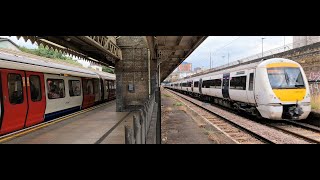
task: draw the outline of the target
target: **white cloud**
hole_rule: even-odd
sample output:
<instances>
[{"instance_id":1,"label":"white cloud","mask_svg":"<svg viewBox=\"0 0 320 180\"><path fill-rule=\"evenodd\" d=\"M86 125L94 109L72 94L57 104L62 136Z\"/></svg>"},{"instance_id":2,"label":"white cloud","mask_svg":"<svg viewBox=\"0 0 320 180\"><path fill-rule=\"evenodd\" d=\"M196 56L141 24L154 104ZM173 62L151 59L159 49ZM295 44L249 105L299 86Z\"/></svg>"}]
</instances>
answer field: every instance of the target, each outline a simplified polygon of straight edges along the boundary
<instances>
[{"instance_id":1,"label":"white cloud","mask_svg":"<svg viewBox=\"0 0 320 180\"><path fill-rule=\"evenodd\" d=\"M228 63L228 52L229 54L229 61L232 62L253 55L257 54L262 52L262 42L261 38L264 37L263 45L264 47L264 52L276 48L280 47L284 45L284 36L210 36L184 61L186 62L193 63L192 67L205 67L209 68L210 64L210 51L212 54L212 67L220 66ZM292 43L292 36L285 36L285 43L288 44Z\"/></svg>"}]
</instances>

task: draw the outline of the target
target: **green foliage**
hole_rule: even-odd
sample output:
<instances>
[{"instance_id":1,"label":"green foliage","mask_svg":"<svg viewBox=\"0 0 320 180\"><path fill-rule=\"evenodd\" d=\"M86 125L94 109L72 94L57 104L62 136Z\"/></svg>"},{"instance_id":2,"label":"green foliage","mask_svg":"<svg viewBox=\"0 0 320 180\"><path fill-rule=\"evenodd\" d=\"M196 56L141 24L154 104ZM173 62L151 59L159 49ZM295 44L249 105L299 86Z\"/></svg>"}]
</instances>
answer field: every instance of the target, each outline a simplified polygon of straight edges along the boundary
<instances>
[{"instance_id":1,"label":"green foliage","mask_svg":"<svg viewBox=\"0 0 320 180\"><path fill-rule=\"evenodd\" d=\"M318 103L314 102L311 102L311 108L314 110L319 110L320 109L320 105L318 101Z\"/></svg>"},{"instance_id":2,"label":"green foliage","mask_svg":"<svg viewBox=\"0 0 320 180\"><path fill-rule=\"evenodd\" d=\"M176 106L182 106L184 105L180 102L177 102L172 105Z\"/></svg>"},{"instance_id":3,"label":"green foliage","mask_svg":"<svg viewBox=\"0 0 320 180\"><path fill-rule=\"evenodd\" d=\"M111 68L104 66L102 66L102 71L105 72L111 73L114 74L114 70Z\"/></svg>"},{"instance_id":4,"label":"green foliage","mask_svg":"<svg viewBox=\"0 0 320 180\"><path fill-rule=\"evenodd\" d=\"M75 60L74 60L70 57L68 57L59 52L52 49L47 49L42 45L41 45L37 47L39 48L37 49L29 49L25 47L20 47L20 49L21 51L33 54L44 57L54 59L59 60L72 64L82 66L82 65Z\"/></svg>"}]
</instances>

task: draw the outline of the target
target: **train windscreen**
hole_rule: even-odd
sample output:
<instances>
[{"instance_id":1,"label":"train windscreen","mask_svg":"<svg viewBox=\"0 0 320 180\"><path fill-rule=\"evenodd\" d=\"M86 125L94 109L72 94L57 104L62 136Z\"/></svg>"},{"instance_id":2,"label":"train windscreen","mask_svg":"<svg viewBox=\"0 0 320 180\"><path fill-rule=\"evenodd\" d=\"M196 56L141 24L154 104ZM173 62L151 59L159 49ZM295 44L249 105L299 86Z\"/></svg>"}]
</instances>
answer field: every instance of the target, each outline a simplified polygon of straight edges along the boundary
<instances>
[{"instance_id":1,"label":"train windscreen","mask_svg":"<svg viewBox=\"0 0 320 180\"><path fill-rule=\"evenodd\" d=\"M273 89L288 89L305 88L304 80L303 79L302 74L299 68L296 68L287 67L283 68L268 68L267 70L270 83Z\"/></svg>"}]
</instances>

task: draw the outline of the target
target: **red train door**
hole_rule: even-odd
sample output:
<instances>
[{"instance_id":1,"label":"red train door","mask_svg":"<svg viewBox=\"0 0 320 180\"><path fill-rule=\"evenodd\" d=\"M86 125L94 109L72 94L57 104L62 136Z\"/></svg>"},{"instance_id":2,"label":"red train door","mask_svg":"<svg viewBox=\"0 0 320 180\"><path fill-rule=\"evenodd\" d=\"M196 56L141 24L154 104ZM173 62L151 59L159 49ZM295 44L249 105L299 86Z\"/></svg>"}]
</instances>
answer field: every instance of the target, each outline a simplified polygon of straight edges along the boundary
<instances>
[{"instance_id":1,"label":"red train door","mask_svg":"<svg viewBox=\"0 0 320 180\"><path fill-rule=\"evenodd\" d=\"M93 84L93 79L82 78L83 88L83 100L82 109L84 109L90 107L94 105L95 99Z\"/></svg>"},{"instance_id":2,"label":"red train door","mask_svg":"<svg viewBox=\"0 0 320 180\"><path fill-rule=\"evenodd\" d=\"M44 77L43 73L27 72L26 71L27 84L28 104L29 105L27 118L25 124L26 127L28 127L39 123L44 121L44 117L46 104L46 97L45 90Z\"/></svg>"},{"instance_id":3,"label":"red train door","mask_svg":"<svg viewBox=\"0 0 320 180\"><path fill-rule=\"evenodd\" d=\"M2 96L2 100L4 108L2 114L2 121L0 125L0 134L5 134L17 130L22 129L24 126L27 113L28 106L27 101L26 86L25 79L25 75L24 71L11 70L1 69L1 74Z\"/></svg>"}]
</instances>

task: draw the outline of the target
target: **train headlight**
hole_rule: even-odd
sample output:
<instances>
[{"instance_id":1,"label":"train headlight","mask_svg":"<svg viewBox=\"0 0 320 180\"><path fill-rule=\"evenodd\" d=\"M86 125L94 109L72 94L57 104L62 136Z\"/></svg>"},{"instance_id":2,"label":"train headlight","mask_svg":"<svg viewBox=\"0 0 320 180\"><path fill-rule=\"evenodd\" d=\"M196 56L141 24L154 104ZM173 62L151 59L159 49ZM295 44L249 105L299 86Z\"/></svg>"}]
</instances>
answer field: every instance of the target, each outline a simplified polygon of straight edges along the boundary
<instances>
[{"instance_id":1,"label":"train headlight","mask_svg":"<svg viewBox=\"0 0 320 180\"><path fill-rule=\"evenodd\" d=\"M302 106L310 106L312 104L309 102L303 102L299 104Z\"/></svg>"},{"instance_id":2,"label":"train headlight","mask_svg":"<svg viewBox=\"0 0 320 180\"><path fill-rule=\"evenodd\" d=\"M272 103L268 105L270 106L279 107L283 105L279 103Z\"/></svg>"}]
</instances>

